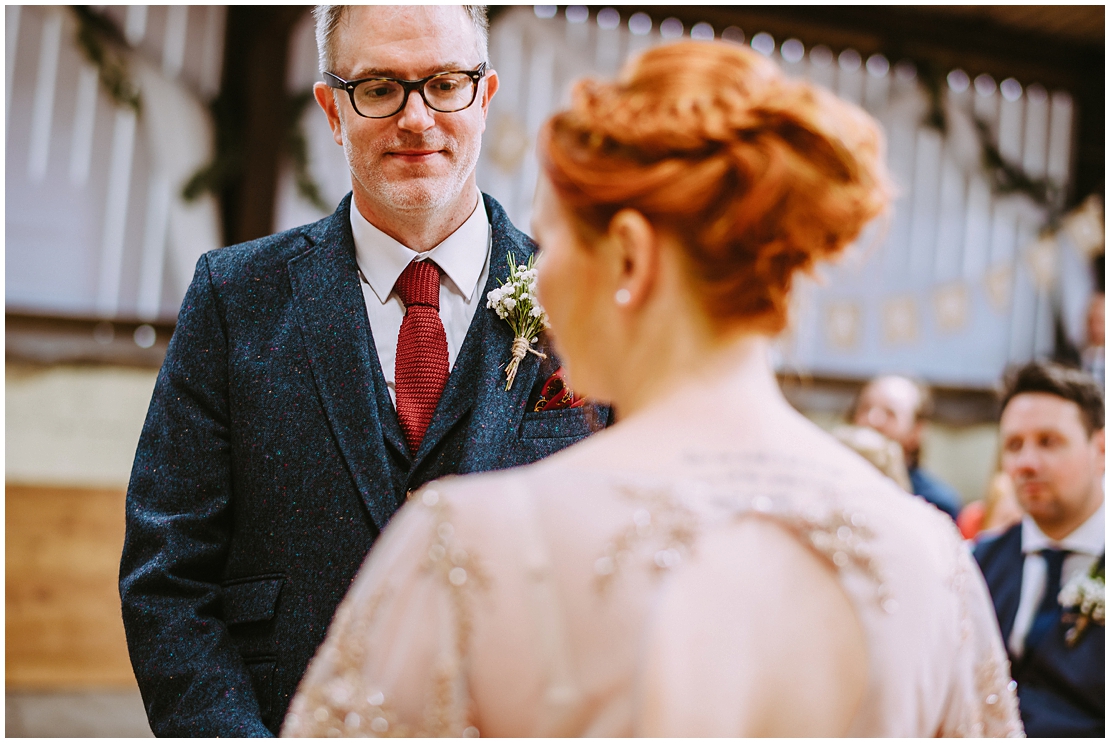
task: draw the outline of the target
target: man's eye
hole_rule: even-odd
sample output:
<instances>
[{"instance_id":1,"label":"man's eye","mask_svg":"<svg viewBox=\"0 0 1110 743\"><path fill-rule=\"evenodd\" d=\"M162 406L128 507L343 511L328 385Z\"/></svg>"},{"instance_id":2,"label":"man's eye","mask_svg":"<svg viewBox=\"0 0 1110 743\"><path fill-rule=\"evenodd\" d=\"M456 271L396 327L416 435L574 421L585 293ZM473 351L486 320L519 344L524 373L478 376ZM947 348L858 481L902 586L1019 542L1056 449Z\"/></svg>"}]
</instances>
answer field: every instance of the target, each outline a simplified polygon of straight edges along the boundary
<instances>
[{"instance_id":1,"label":"man's eye","mask_svg":"<svg viewBox=\"0 0 1110 743\"><path fill-rule=\"evenodd\" d=\"M362 86L361 92L364 97L369 98L382 98L387 97L395 92L395 86L383 83L381 84L369 84Z\"/></svg>"},{"instance_id":2,"label":"man's eye","mask_svg":"<svg viewBox=\"0 0 1110 743\"><path fill-rule=\"evenodd\" d=\"M433 83L433 86L436 92L447 93L457 90L459 86L458 82L451 80L438 80Z\"/></svg>"}]
</instances>

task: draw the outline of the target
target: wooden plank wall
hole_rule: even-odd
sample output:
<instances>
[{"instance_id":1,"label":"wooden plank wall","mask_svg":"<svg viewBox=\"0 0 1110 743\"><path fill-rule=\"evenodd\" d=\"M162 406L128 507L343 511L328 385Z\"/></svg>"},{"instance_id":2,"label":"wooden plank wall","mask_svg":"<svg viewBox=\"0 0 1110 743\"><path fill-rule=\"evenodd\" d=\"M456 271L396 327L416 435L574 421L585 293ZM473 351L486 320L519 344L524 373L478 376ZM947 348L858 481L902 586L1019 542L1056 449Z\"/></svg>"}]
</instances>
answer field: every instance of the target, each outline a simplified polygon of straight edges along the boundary
<instances>
[{"instance_id":1,"label":"wooden plank wall","mask_svg":"<svg viewBox=\"0 0 1110 743\"><path fill-rule=\"evenodd\" d=\"M124 536L125 491L29 486L8 484L6 488L6 681L7 691L43 689L129 687L136 686L126 647L117 588L119 562Z\"/></svg>"}]
</instances>

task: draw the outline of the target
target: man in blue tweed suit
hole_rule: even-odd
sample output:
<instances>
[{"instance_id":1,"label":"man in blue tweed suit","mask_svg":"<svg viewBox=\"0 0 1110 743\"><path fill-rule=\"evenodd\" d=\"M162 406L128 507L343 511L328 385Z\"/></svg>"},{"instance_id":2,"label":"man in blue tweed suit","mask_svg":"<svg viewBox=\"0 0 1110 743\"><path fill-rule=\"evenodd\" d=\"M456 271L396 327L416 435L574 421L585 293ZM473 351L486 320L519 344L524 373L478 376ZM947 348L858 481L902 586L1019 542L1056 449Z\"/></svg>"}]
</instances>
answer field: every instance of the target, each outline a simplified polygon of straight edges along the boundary
<instances>
[{"instance_id":1,"label":"man in blue tweed suit","mask_svg":"<svg viewBox=\"0 0 1110 743\"><path fill-rule=\"evenodd\" d=\"M127 533L119 577L123 616L131 658L154 733L171 736L266 736L276 733L295 688L366 553L408 492L439 476L523 465L553 453L606 424L608 411L590 406L558 409L537 401L559 361L527 354L511 389L504 386L514 333L485 304L485 294L508 276L508 261L527 262L535 245L512 225L497 202L479 192L474 175L488 105L499 84L487 61L485 9L471 6L356 7L322 6L316 12L323 79L314 92L351 167L352 190L333 215L313 224L202 256L185 299L140 440L127 498ZM416 300L396 288L414 281L432 289Z\"/></svg>"}]
</instances>

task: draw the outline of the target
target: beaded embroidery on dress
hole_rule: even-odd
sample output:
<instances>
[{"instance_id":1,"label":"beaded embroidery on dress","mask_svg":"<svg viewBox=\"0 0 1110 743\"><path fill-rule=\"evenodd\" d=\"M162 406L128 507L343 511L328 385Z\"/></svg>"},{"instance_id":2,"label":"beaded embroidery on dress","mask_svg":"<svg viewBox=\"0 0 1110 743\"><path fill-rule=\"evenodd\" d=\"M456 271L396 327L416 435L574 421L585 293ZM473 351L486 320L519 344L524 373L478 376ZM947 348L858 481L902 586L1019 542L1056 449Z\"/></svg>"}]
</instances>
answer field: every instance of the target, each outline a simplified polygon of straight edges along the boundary
<instances>
[{"instance_id":1,"label":"beaded embroidery on dress","mask_svg":"<svg viewBox=\"0 0 1110 743\"><path fill-rule=\"evenodd\" d=\"M1013 685L986 591L966 549L946 519L896 492L843 492L836 475L789 458L731 454L690 463L699 476L682 479L614 473L561 473L557 487L536 469L436 482L418 493L395 518L346 598L290 709L282 734L319 737L432 735L460 737L481 735L637 735L637 672L643 661L626 637L650 617L653 593L676 571L698 569L699 544L707 534L753 518L770 519L827 562L856 609L870 648L870 684L848 735L1021 736ZM908 576L920 566L890 557L905 546L907 513L926 535L914 549L937 570L918 586ZM503 684L498 651L503 644L529 655L518 682ZM551 525L551 513L569 512L593 518L598 527L571 536ZM920 629L925 607L938 607L947 634L931 649ZM490 698L487 689L531 690L535 714L524 714L511 698ZM518 728L502 719L516 715L529 722ZM514 646L518 634L532 639Z\"/></svg>"},{"instance_id":2,"label":"beaded embroidery on dress","mask_svg":"<svg viewBox=\"0 0 1110 743\"><path fill-rule=\"evenodd\" d=\"M606 545L606 553L595 562L599 585L603 588L609 583L618 565L638 548L654 543L661 547L652 552L649 567L655 570L665 570L680 564L683 554L694 548L698 531L716 520L737 520L751 516L773 519L792 532L839 569L850 565L867 573L875 580L878 600L889 609L893 608L868 547L870 532L863 512L854 513L831 502L813 502L804 508L786 497L768 495L756 488L745 493L731 487L702 481L661 489L648 483L619 485L615 489L629 500L641 506L633 513L632 524ZM700 501L701 508L691 505Z\"/></svg>"}]
</instances>

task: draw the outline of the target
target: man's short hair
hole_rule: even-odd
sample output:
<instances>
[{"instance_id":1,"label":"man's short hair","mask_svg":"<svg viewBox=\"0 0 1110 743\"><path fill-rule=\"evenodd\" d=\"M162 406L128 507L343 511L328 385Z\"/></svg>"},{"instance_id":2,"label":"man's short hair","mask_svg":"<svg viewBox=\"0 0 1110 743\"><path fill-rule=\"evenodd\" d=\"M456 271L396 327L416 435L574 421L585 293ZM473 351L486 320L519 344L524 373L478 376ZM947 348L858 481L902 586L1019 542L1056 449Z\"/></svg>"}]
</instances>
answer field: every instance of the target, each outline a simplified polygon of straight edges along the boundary
<instances>
[{"instance_id":1,"label":"man's short hair","mask_svg":"<svg viewBox=\"0 0 1110 743\"><path fill-rule=\"evenodd\" d=\"M1004 411L1008 404L1015 396L1025 393L1047 393L1074 403L1078 406L1085 429L1089 435L1104 428L1104 402L1102 392L1095 379L1085 372L1050 361L1034 361L1018 368L1011 369L1004 378L1000 397L1001 401L1000 411Z\"/></svg>"},{"instance_id":2,"label":"man's short hair","mask_svg":"<svg viewBox=\"0 0 1110 743\"><path fill-rule=\"evenodd\" d=\"M314 7L315 32L318 51L320 72L335 72L334 66L335 62L334 43L335 31L342 20L349 5L319 5ZM488 45L489 22L485 5L463 5L462 8L474 27L478 42L478 50L481 57L480 62L489 62Z\"/></svg>"},{"instance_id":3,"label":"man's short hair","mask_svg":"<svg viewBox=\"0 0 1110 743\"><path fill-rule=\"evenodd\" d=\"M917 392L917 402L914 412L915 421L924 421L929 420L933 417L935 410L934 397L930 387L918 378L903 374L882 374L871 379L862 386L857 393L851 408L851 416L854 416L859 407L863 394L869 386L881 379L893 377L904 379L912 384Z\"/></svg>"}]
</instances>

